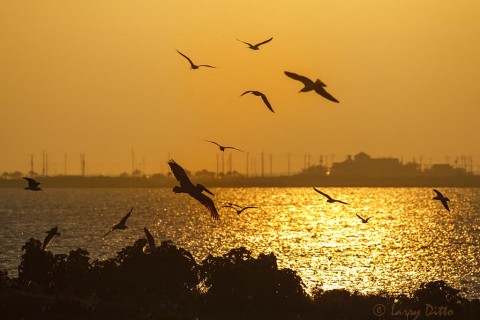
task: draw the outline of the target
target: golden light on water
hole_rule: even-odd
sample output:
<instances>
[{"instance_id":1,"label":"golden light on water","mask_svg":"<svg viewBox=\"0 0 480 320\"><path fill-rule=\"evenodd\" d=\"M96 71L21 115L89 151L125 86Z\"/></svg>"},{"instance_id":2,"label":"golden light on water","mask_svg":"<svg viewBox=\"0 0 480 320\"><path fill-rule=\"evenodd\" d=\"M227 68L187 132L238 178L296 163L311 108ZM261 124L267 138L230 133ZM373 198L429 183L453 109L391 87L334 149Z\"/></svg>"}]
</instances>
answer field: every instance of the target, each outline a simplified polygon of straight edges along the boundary
<instances>
[{"instance_id":1,"label":"golden light on water","mask_svg":"<svg viewBox=\"0 0 480 320\"><path fill-rule=\"evenodd\" d=\"M203 206L186 195L175 195L168 189L66 189L48 190L42 195L19 193L15 190L6 190L5 196L11 199L1 217L8 219L9 213L17 217L6 228L2 240L11 256L19 258L21 245L31 237L41 238L44 234L38 231L58 225L63 234L51 244L50 250L55 253L64 253L80 247L89 251L92 258L109 258L122 248L143 237L143 227L147 227L159 243L167 239L191 252L199 263L210 254L220 255L243 245L255 255L274 252L280 268L290 268L297 271L309 290L318 284L324 289L342 288L364 292L410 292L424 282L443 279L471 297L480 297L479 243L480 226L480 188L442 188L451 200L451 213L447 212L437 201L431 200L435 193L429 188L320 188L334 197L350 204L329 203L311 188L213 188L218 209L229 202L244 206L256 206L260 208L246 210L239 215L231 208L220 208L220 221L214 221ZM105 242L101 237L113 224L127 212L131 205L134 209L128 222L129 230L112 232ZM372 217L367 224L356 217L357 213L363 217ZM89 199L81 204L77 199ZM15 259L11 270L19 263Z\"/></svg>"}]
</instances>

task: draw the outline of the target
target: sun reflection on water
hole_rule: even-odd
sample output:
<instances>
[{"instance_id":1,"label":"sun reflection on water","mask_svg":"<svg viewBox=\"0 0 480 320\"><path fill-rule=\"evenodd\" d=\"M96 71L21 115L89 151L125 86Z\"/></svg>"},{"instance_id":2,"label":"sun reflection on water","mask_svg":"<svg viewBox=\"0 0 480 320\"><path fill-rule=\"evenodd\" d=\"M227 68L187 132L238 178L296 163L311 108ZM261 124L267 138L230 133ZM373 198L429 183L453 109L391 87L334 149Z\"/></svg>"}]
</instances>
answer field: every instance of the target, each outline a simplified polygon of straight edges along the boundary
<instances>
[{"instance_id":1,"label":"sun reflection on water","mask_svg":"<svg viewBox=\"0 0 480 320\"><path fill-rule=\"evenodd\" d=\"M203 206L185 194L175 195L168 189L67 189L47 190L41 197L33 193L17 193L9 189L4 193L0 210L0 223L6 227L0 233L0 239L5 243L6 253L0 255L0 262L13 270L18 265L22 244L31 237L42 238L46 230L57 224L63 235L54 241L49 249L55 253L64 253L80 247L88 250L92 258L110 258L123 247L144 236L142 227L147 227L158 241L170 239L178 246L190 251L199 263L210 254L221 255L236 247L244 246L255 255L272 252L276 255L279 267L297 271L309 289L319 284L323 289L344 288L351 291L369 292L382 291L393 293L410 292L422 283L440 279L466 292L469 297L480 298L480 239L480 188L443 188L444 193L450 197L452 210L449 214L439 203L431 200L434 194L430 188L323 188L326 193L350 204L330 203L311 188L219 188L213 190L220 215L220 221L214 221ZM115 231L104 241L101 236L133 205L134 210L127 224L130 228L125 231ZM220 208L229 202L260 208L244 210L240 215L230 208ZM364 224L355 214L372 218Z\"/></svg>"}]
</instances>

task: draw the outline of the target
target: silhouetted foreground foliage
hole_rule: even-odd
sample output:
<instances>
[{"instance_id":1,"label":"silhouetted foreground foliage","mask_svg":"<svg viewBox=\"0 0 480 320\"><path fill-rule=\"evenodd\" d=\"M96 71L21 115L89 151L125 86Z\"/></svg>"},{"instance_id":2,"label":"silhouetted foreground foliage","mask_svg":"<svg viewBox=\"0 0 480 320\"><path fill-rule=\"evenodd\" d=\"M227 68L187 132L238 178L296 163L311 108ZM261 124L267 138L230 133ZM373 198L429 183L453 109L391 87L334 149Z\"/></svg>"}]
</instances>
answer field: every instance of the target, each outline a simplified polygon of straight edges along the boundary
<instances>
[{"instance_id":1,"label":"silhouetted foreground foliage","mask_svg":"<svg viewBox=\"0 0 480 320\"><path fill-rule=\"evenodd\" d=\"M219 257L209 256L199 265L189 252L176 246L170 241L163 242L156 252L147 255L141 251L147 240L139 239L131 246L124 248L114 257L107 260L90 262L89 253L82 249L73 250L67 255L43 251L40 240L31 239L22 247L23 253L18 270L18 278L10 278L5 271L0 271L0 319L223 319L480 319L480 300L467 300L460 295L460 291L450 287L443 280L424 284L410 296L402 295L394 296L383 293L367 295L340 290L325 291L316 287L311 295L307 294L303 282L296 272L289 269L279 269L275 254L261 254L255 259L246 248L237 248Z\"/></svg>"}]
</instances>

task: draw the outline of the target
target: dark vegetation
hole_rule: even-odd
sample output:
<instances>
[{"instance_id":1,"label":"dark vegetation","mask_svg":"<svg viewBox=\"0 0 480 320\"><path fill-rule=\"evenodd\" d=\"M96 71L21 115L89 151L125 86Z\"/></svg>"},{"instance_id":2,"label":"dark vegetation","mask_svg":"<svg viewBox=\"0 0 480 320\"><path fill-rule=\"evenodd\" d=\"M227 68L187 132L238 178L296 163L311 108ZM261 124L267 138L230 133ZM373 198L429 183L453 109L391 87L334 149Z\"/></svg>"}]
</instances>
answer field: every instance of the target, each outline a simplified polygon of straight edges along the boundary
<instances>
[{"instance_id":1,"label":"dark vegetation","mask_svg":"<svg viewBox=\"0 0 480 320\"><path fill-rule=\"evenodd\" d=\"M31 239L22 247L23 253L18 270L18 278L10 278L5 271L0 271L0 319L7 319L330 319L480 319L480 301L464 299L459 292L441 280L424 284L409 296L403 295L393 296L387 293L365 294L343 290L325 291L318 287L308 294L300 277L291 269L278 269L275 254L261 254L255 259L246 248L237 248L219 257L209 256L199 264L188 251L177 247L170 241L163 242L156 252L146 255L141 251L147 240L139 239L131 246L124 248L114 257L107 260L90 262L89 253L82 249L73 250L67 255L43 251L40 240Z\"/></svg>"}]
</instances>

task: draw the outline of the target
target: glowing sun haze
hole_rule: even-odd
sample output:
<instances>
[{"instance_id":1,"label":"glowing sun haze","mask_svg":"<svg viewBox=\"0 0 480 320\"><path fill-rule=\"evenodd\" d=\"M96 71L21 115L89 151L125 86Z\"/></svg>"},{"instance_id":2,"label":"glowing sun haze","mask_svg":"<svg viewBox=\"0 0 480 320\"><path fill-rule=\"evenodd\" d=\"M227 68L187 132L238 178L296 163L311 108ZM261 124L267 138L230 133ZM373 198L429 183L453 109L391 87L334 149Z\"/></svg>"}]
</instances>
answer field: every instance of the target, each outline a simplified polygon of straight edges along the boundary
<instances>
[{"instance_id":1,"label":"glowing sun haze","mask_svg":"<svg viewBox=\"0 0 480 320\"><path fill-rule=\"evenodd\" d=\"M50 168L57 164L59 173L63 173L64 155L68 154L68 172L79 173L79 154L85 154L89 173L114 174L131 170L131 151L134 147L137 162L145 159L147 173L166 171L168 154L188 170L215 169L218 149L203 138L248 151L251 157L273 154L274 171L286 172L287 154L292 154L292 166L302 167L304 154L311 154L315 163L321 154L335 155L338 162L346 155L364 151L374 156L403 156L405 160L422 155L442 163L447 155L480 155L478 144L480 116L480 2L476 0L444 0L360 1L356 0L204 1L113 0L109 1L21 1L5 0L0 3L0 104L2 119L0 130L0 171L29 171L30 154L34 154L38 173L43 150L49 154ZM303 84L284 76L286 70L326 82L326 90L341 102L333 103L312 92L298 93ZM270 112L258 97L251 95L240 96L245 90L257 90L266 94L276 113ZM218 67L193 70L176 49L187 55L197 64L208 64ZM244 154L234 152L234 169L244 173ZM253 51L236 38L255 44L272 37L272 41Z\"/></svg>"}]
</instances>

